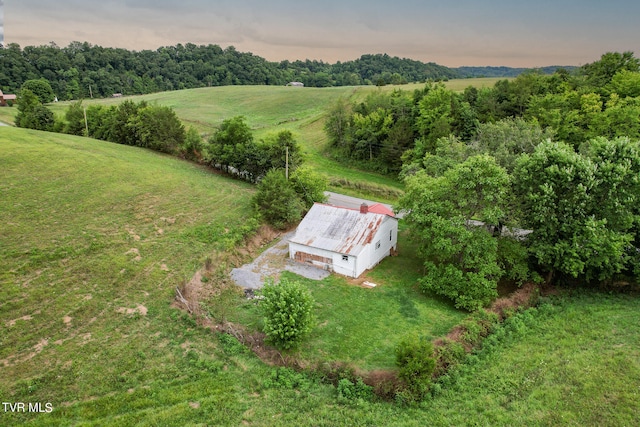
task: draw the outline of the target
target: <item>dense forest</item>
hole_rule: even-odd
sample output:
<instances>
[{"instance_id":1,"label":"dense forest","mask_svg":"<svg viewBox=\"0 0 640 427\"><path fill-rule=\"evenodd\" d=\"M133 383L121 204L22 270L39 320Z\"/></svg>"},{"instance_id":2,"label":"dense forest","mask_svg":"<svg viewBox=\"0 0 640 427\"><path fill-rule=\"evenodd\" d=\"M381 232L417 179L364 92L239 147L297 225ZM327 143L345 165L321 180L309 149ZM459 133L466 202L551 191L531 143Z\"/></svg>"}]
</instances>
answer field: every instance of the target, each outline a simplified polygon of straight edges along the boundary
<instances>
[{"instance_id":1,"label":"dense forest","mask_svg":"<svg viewBox=\"0 0 640 427\"><path fill-rule=\"evenodd\" d=\"M397 84L477 76L514 76L523 71L518 69L484 67L459 69L381 54L369 54L352 61L331 64L315 60L270 62L251 53L241 53L232 46L223 49L217 45L197 45L190 43L158 48L154 50L131 51L119 48L107 48L80 42L73 42L66 47L60 47L55 44L21 47L14 43L0 49L0 89L8 93L17 93L25 81L44 78L49 82L58 100L67 100L111 96L116 93L127 95L210 86L235 85L283 85L297 80L307 86L318 87L372 84L376 85Z\"/></svg>"},{"instance_id":2,"label":"dense forest","mask_svg":"<svg viewBox=\"0 0 640 427\"><path fill-rule=\"evenodd\" d=\"M469 87L462 92L453 92L440 83L429 83L421 90L373 93L361 103L338 102L329 113L325 128L330 141L329 152L335 159L396 175L405 180L406 192L397 205L407 213L405 219L424 259L425 276L420 280L424 289L453 299L457 306L472 310L495 300L500 279L518 282L559 279L563 283L626 286L640 278L640 82L640 62L631 52L609 53L571 73L562 69L549 76L534 72L523 74L511 81L501 80L493 88L480 89Z\"/></svg>"},{"instance_id":3,"label":"dense forest","mask_svg":"<svg viewBox=\"0 0 640 427\"><path fill-rule=\"evenodd\" d=\"M441 138L460 141L467 145L469 150L489 151L498 158L506 157L506 148L495 146L501 139L521 146L508 148L529 151L540 141L549 138L565 142L577 148L583 141L599 136L610 138L621 136L640 138L640 76L637 59L631 52L604 54L600 60L570 72L560 68L550 76L535 70L524 73L513 80L500 80L493 87L480 89L470 86L460 93L447 89L444 84L432 82L413 92L397 89L390 93L380 92L370 94L362 103L350 104L343 100L339 101L329 113L326 128L330 143L330 152L335 159L356 163L363 168L396 175L404 169L404 175L414 170L426 154L446 149L451 144L442 142Z\"/></svg>"}]
</instances>

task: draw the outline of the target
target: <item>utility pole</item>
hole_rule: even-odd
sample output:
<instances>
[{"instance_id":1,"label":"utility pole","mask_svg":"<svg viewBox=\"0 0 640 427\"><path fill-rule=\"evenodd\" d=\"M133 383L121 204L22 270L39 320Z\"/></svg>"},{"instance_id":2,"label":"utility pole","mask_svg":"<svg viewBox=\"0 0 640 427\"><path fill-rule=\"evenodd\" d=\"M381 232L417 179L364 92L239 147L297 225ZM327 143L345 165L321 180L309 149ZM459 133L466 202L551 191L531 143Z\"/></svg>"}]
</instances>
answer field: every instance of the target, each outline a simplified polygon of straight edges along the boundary
<instances>
[{"instance_id":1,"label":"utility pole","mask_svg":"<svg viewBox=\"0 0 640 427\"><path fill-rule=\"evenodd\" d=\"M85 124L86 136L89 137L88 124L86 111L86 107L85 105L83 109L84 113L84 118Z\"/></svg>"},{"instance_id":2,"label":"utility pole","mask_svg":"<svg viewBox=\"0 0 640 427\"><path fill-rule=\"evenodd\" d=\"M288 146L286 146L286 163L285 174L287 181L288 179L288 161L289 157L288 152Z\"/></svg>"}]
</instances>

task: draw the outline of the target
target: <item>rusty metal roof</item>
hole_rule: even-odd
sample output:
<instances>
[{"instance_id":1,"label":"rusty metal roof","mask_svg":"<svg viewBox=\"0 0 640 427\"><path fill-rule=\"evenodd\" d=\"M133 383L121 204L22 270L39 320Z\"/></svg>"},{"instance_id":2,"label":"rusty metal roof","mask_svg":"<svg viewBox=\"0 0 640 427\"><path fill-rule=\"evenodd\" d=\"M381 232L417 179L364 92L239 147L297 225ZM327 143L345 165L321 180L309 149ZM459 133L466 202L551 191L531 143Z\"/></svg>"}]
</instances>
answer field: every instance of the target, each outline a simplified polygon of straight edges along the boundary
<instances>
[{"instance_id":1,"label":"rusty metal roof","mask_svg":"<svg viewBox=\"0 0 640 427\"><path fill-rule=\"evenodd\" d=\"M386 220L396 220L389 215L372 212L362 213L358 210L316 203L301 222L290 242L343 254L358 255L367 244L371 243L381 224Z\"/></svg>"}]
</instances>

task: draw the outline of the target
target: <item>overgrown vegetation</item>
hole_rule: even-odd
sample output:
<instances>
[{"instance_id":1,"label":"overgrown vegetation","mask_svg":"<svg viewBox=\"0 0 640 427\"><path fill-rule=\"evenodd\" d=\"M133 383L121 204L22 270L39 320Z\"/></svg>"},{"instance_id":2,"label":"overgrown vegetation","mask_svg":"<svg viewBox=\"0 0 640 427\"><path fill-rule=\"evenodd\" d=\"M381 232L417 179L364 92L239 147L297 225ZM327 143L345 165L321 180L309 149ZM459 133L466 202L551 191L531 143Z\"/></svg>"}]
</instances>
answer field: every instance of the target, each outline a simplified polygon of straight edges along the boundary
<instances>
[{"instance_id":1,"label":"overgrown vegetation","mask_svg":"<svg viewBox=\"0 0 640 427\"><path fill-rule=\"evenodd\" d=\"M295 171L290 179L287 179L284 169L271 169L258 185L257 191L253 199L253 203L256 210L268 223L279 229L284 229L299 221L315 202L322 202L326 200L325 192L327 185L326 179L308 168L300 168Z\"/></svg>"},{"instance_id":2,"label":"overgrown vegetation","mask_svg":"<svg viewBox=\"0 0 640 427\"><path fill-rule=\"evenodd\" d=\"M424 399L429 391L436 362L433 356L434 352L433 346L429 340L413 335L406 335L401 339L396 348L396 362L399 371L398 374L399 378L404 381L405 390L400 392L400 396L411 401L420 401Z\"/></svg>"}]
</instances>

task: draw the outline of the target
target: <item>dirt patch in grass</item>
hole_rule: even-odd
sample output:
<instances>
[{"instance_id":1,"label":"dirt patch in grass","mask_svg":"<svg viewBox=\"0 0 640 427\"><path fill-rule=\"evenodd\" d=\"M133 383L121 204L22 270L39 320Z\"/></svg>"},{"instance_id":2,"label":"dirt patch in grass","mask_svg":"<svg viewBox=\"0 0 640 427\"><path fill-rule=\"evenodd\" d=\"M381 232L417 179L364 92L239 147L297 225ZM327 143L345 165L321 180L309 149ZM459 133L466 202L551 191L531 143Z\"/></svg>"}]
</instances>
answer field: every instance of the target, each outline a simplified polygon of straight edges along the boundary
<instances>
[{"instance_id":1,"label":"dirt patch in grass","mask_svg":"<svg viewBox=\"0 0 640 427\"><path fill-rule=\"evenodd\" d=\"M272 242L280 236L281 232L263 224L255 234L245 240L244 244L234 252L216 252L205 261L204 266L193 275L190 280L176 287L176 297L172 305L177 308L187 311L199 320L204 316L201 303L208 301L227 292L235 292L240 293L241 289L230 280L229 273L234 266L240 265L257 254L261 249Z\"/></svg>"},{"instance_id":2,"label":"dirt patch in grass","mask_svg":"<svg viewBox=\"0 0 640 427\"><path fill-rule=\"evenodd\" d=\"M132 259L135 261L140 261L142 258L138 249L136 248L131 248L124 254L127 255L134 255L136 256Z\"/></svg>"},{"instance_id":3,"label":"dirt patch in grass","mask_svg":"<svg viewBox=\"0 0 640 427\"><path fill-rule=\"evenodd\" d=\"M16 322L20 320L25 321L31 320L34 318L30 315L26 315L21 317L20 318L11 320L6 323L7 327L10 327L15 326Z\"/></svg>"},{"instance_id":4,"label":"dirt patch in grass","mask_svg":"<svg viewBox=\"0 0 640 427\"><path fill-rule=\"evenodd\" d=\"M16 364L25 362L31 359L43 351L43 350L49 343L48 339L42 338L38 343L34 345L32 351L26 355L20 358L16 356L9 356L8 358L0 360L0 365L7 367L11 366Z\"/></svg>"},{"instance_id":5,"label":"dirt patch in grass","mask_svg":"<svg viewBox=\"0 0 640 427\"><path fill-rule=\"evenodd\" d=\"M528 308L535 304L540 292L539 287L533 283L527 283L509 295L509 296L496 299L488 310L495 313L503 320L509 311L513 312L521 308Z\"/></svg>"},{"instance_id":6,"label":"dirt patch in grass","mask_svg":"<svg viewBox=\"0 0 640 427\"><path fill-rule=\"evenodd\" d=\"M148 308L143 305L139 304L134 308L119 307L116 311L121 314L130 315L139 314L143 316L147 316Z\"/></svg>"}]
</instances>

